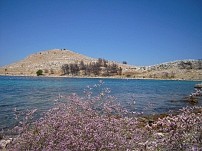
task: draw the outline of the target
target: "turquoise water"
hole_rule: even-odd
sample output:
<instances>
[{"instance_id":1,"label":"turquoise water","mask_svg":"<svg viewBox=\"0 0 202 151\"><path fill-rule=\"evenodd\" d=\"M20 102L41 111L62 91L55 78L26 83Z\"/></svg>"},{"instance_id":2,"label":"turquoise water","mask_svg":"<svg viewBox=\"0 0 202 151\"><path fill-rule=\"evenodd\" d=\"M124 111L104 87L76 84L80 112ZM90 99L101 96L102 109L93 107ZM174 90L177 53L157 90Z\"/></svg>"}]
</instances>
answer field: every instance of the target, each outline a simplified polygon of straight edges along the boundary
<instances>
[{"instance_id":1,"label":"turquoise water","mask_svg":"<svg viewBox=\"0 0 202 151\"><path fill-rule=\"evenodd\" d=\"M99 79L92 79L84 78L80 79L74 78L56 78L34 77L18 77L0 76L0 129L10 128L16 124L14 118L14 113L13 109L16 108L21 111L25 111L27 109L33 109L37 108L39 113L41 113L51 108L54 104L54 100L58 98L59 95L67 95L72 93L76 93L80 95L84 95L83 90L88 86L92 86L99 83ZM108 88L112 89L110 94L116 97L118 102L123 106L130 110L142 112L146 113L146 114L166 112L170 110L175 110L187 106L191 105L184 100L190 93L194 91L194 85L200 82L190 81L184 81L150 80L137 80L115 79L103 79L104 83L102 87ZM131 105L131 101L135 99L135 105ZM202 106L202 100L200 100L198 105Z\"/></svg>"}]
</instances>

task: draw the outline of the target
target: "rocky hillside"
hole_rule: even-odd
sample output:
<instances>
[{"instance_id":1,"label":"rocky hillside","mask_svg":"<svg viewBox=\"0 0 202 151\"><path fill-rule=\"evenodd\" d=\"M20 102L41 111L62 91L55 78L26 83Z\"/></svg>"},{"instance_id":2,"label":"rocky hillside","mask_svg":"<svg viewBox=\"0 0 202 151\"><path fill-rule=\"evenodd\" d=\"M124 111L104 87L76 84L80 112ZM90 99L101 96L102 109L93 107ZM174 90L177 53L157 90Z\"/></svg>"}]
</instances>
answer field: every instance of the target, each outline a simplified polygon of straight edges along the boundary
<instances>
[{"instance_id":1,"label":"rocky hillside","mask_svg":"<svg viewBox=\"0 0 202 151\"><path fill-rule=\"evenodd\" d=\"M78 60L82 60L87 63L90 62L95 61L95 59L79 54L69 50L63 49L56 49L52 50L44 51L34 54L33 54L24 59L20 61L3 67L3 72L1 67L0 73L4 72L2 73L17 75L35 75L37 70L41 69L46 71L47 73L51 72L55 74L59 74L60 73L60 69L63 64L70 63L74 63L78 61Z\"/></svg>"},{"instance_id":2,"label":"rocky hillside","mask_svg":"<svg viewBox=\"0 0 202 151\"><path fill-rule=\"evenodd\" d=\"M33 54L24 59L20 61L0 68L0 75L29 75L36 76L36 72L40 69L43 70L44 75L49 76L58 76L63 74L63 71L61 69L64 64L79 64L82 60L86 64L94 63L98 61L98 59L93 58L83 55L74 52L69 50L63 49L55 49L53 50L44 51L34 54ZM141 67L124 64L111 61L108 61L108 64L116 64L119 68L122 67L122 77L135 78L143 78L178 79L187 79L202 80L202 60L179 60L181 61L170 62L157 65L149 66L143 66Z\"/></svg>"},{"instance_id":3,"label":"rocky hillside","mask_svg":"<svg viewBox=\"0 0 202 151\"><path fill-rule=\"evenodd\" d=\"M202 60L181 60L172 62L164 63L157 65L150 66L144 67L148 70L158 70L173 69L173 68L176 69L184 69L191 70L189 69L201 70L202 68Z\"/></svg>"},{"instance_id":4,"label":"rocky hillside","mask_svg":"<svg viewBox=\"0 0 202 151\"><path fill-rule=\"evenodd\" d=\"M202 80L202 60L178 60L180 61L169 62L151 66L140 67L139 70L139 71L136 75L136 77L144 77L151 78L170 79L178 79L197 80Z\"/></svg>"},{"instance_id":5,"label":"rocky hillside","mask_svg":"<svg viewBox=\"0 0 202 151\"><path fill-rule=\"evenodd\" d=\"M33 54L22 60L18 62L5 66L0 68L0 74L3 75L36 75L36 71L40 70L39 69L43 70L45 75L61 75L62 73L61 69L62 65L67 64L72 64L70 63L79 64L81 60L82 61L86 64L92 63L97 61L98 59L93 58L83 55L77 53L69 50L63 49L56 49L52 50L44 51L34 54ZM133 66L126 65L110 61L108 62L111 63L115 63L121 67L125 69L126 68L132 68Z\"/></svg>"}]
</instances>

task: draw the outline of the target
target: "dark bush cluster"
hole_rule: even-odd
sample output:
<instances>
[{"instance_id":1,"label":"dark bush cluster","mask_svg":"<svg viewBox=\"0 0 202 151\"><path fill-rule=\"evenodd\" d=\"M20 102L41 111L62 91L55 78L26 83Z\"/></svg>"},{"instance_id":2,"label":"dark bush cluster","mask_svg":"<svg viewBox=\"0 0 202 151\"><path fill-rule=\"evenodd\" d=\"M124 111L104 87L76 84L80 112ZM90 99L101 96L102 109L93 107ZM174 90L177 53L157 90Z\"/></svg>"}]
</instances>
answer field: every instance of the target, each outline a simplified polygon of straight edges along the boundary
<instances>
[{"instance_id":1,"label":"dark bush cluster","mask_svg":"<svg viewBox=\"0 0 202 151\"><path fill-rule=\"evenodd\" d=\"M43 75L43 71L41 69L36 72L37 76Z\"/></svg>"},{"instance_id":2,"label":"dark bush cluster","mask_svg":"<svg viewBox=\"0 0 202 151\"><path fill-rule=\"evenodd\" d=\"M118 67L118 65L114 63L110 64L104 59L100 59L99 57L98 61L89 63L90 64L84 64L83 60L82 62L81 60L80 63L76 63L66 64L62 65L61 69L62 69L64 75L76 75L99 76L107 76L122 75L122 68L120 67Z\"/></svg>"},{"instance_id":3,"label":"dark bush cluster","mask_svg":"<svg viewBox=\"0 0 202 151\"><path fill-rule=\"evenodd\" d=\"M124 64L127 64L127 62L125 61L121 62Z\"/></svg>"}]
</instances>

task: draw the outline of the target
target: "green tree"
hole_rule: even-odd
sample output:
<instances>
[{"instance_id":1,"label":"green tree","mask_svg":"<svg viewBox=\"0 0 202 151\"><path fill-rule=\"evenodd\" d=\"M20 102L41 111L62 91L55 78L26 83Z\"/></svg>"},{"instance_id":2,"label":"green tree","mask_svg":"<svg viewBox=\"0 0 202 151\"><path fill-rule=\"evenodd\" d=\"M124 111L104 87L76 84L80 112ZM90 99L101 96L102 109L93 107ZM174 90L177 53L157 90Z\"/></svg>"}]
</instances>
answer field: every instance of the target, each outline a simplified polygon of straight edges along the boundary
<instances>
[{"instance_id":1,"label":"green tree","mask_svg":"<svg viewBox=\"0 0 202 151\"><path fill-rule=\"evenodd\" d=\"M63 64L61 68L64 74L69 74L69 68L70 68L68 64L64 64L64 66Z\"/></svg>"},{"instance_id":2,"label":"green tree","mask_svg":"<svg viewBox=\"0 0 202 151\"><path fill-rule=\"evenodd\" d=\"M85 70L86 68L86 67L83 61L80 61L79 68L81 70Z\"/></svg>"},{"instance_id":3,"label":"green tree","mask_svg":"<svg viewBox=\"0 0 202 151\"><path fill-rule=\"evenodd\" d=\"M71 74L74 75L78 75L78 74L80 70L79 71L79 66L75 63L73 64L71 64L69 65Z\"/></svg>"},{"instance_id":4,"label":"green tree","mask_svg":"<svg viewBox=\"0 0 202 151\"><path fill-rule=\"evenodd\" d=\"M41 69L36 72L37 76L43 75L43 71Z\"/></svg>"},{"instance_id":5,"label":"green tree","mask_svg":"<svg viewBox=\"0 0 202 151\"><path fill-rule=\"evenodd\" d=\"M118 70L118 75L122 75L122 68L120 66Z\"/></svg>"}]
</instances>

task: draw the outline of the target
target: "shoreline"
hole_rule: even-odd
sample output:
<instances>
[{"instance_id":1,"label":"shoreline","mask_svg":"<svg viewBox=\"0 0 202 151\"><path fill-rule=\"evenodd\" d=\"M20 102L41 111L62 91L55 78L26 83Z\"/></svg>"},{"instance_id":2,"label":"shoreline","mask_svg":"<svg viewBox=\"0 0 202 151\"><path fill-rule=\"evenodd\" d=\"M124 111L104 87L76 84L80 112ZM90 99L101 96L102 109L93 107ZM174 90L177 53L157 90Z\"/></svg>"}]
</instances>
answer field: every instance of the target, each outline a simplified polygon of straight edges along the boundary
<instances>
[{"instance_id":1,"label":"shoreline","mask_svg":"<svg viewBox=\"0 0 202 151\"><path fill-rule=\"evenodd\" d=\"M128 80L158 80L173 81L201 81L202 83L202 79L183 79L177 78L169 79L153 78L133 78L129 77L117 76L110 76L106 77L98 76L69 76L65 75L67 76L63 75L65 76L61 75L44 75L40 76L32 75L15 75L5 74L7 75L3 74L0 74L0 76L15 77L33 77L48 78L80 78L80 79L84 78L88 79L86 78L91 79L113 79Z\"/></svg>"},{"instance_id":2,"label":"shoreline","mask_svg":"<svg viewBox=\"0 0 202 151\"><path fill-rule=\"evenodd\" d=\"M191 112L191 114L198 114L198 115L202 113L202 109L201 106L197 106L199 107L186 107L173 112L168 112L156 114L146 115L134 115L134 117L136 117L138 124L138 128L143 129L145 128L149 130L154 129L159 129L158 121L160 121L164 119L170 119L175 118L175 120L177 116L181 114L187 110L190 110ZM19 134L15 134L5 135L5 133L1 133L0 144L0 150L7 150L8 145L12 143L12 142L17 140L17 139L21 137L21 135ZM168 133L165 132L163 133L158 133L156 134L161 134L161 136L165 136L163 135ZM12 131L13 129L11 128L10 130Z\"/></svg>"},{"instance_id":3,"label":"shoreline","mask_svg":"<svg viewBox=\"0 0 202 151\"><path fill-rule=\"evenodd\" d=\"M109 79L128 80L157 80L158 83L158 80L177 81L197 81L195 80L174 79L162 79L144 78L136 78L118 77L113 76L111 77L98 77L80 76L66 76L52 75L48 76L46 75L42 76L30 75L0 75L0 77L2 76L6 77L11 77L12 80L12 77L27 77L29 81L29 77L32 78L41 78L43 81L43 78L77 78L82 79L82 78L91 79L96 79L100 80ZM171 115L174 117L182 111L178 110L177 111L171 112L155 113L153 116L152 114L146 115L139 115L138 118L139 125L140 127L144 127L149 124L154 127L155 124L158 120L160 117L161 119L171 116L169 117L173 117ZM6 146L14 140L16 140L16 138L20 135L11 136L13 135L2 135L2 141L0 142L0 146L1 146L1 142L6 142L5 144L5 148L3 149L6 149ZM202 112L201 108L200 110L199 109L200 113ZM192 112L195 113L195 112L196 111ZM51 80L53 79L49 79ZM58 79L54 79L56 80ZM201 81L200 79L199 81ZM0 149L1 151L1 147Z\"/></svg>"}]
</instances>

